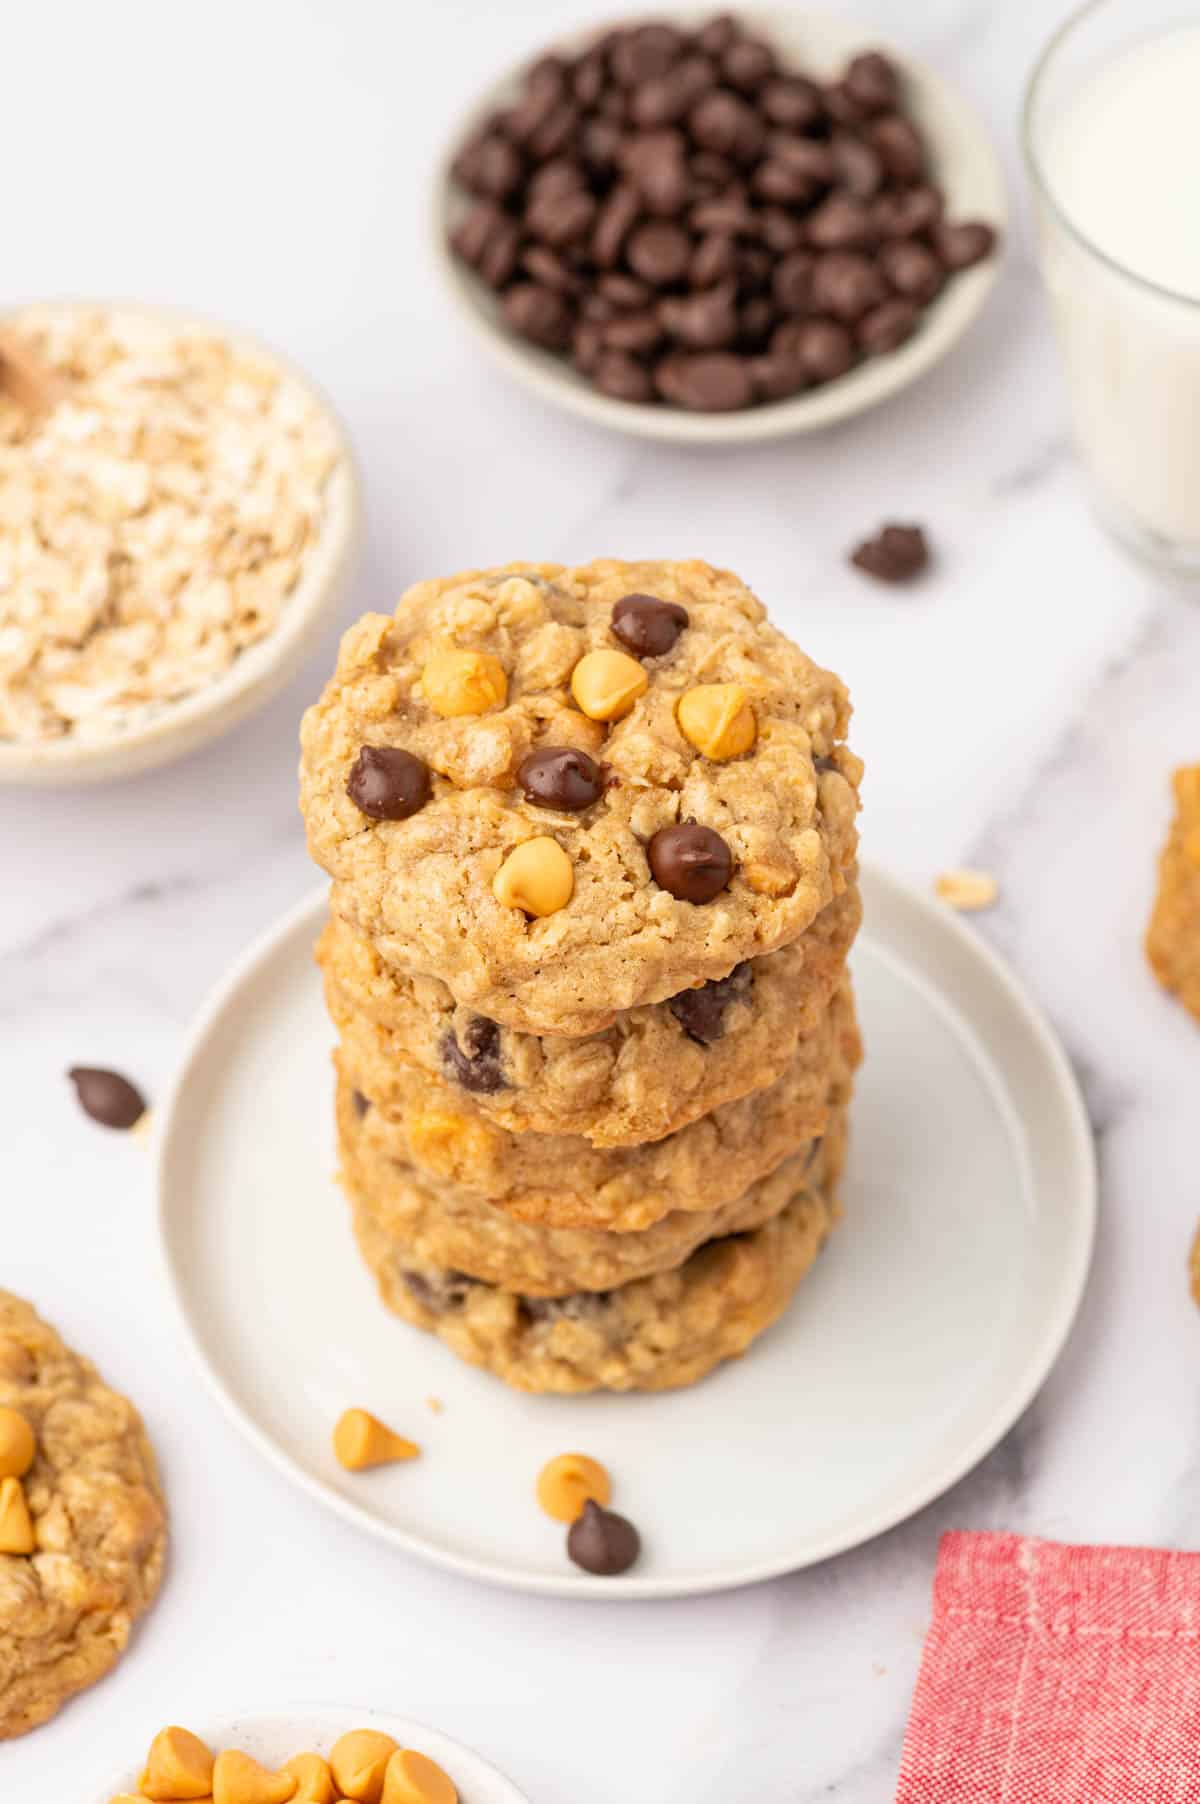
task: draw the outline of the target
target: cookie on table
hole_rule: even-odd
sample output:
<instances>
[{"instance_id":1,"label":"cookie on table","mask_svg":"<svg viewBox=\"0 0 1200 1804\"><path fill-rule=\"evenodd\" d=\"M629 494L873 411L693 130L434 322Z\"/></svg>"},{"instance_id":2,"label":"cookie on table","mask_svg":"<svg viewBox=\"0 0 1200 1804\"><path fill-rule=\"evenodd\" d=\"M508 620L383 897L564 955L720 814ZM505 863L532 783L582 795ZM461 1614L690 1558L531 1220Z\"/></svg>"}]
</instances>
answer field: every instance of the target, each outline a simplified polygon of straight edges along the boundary
<instances>
[{"instance_id":1,"label":"cookie on table","mask_svg":"<svg viewBox=\"0 0 1200 1804\"><path fill-rule=\"evenodd\" d=\"M593 1034L623 1011L659 1001L795 940L845 888L855 855L860 762L844 744L850 709L845 688L769 624L763 606L735 576L701 563L599 561L586 566L516 565L416 585L391 615L367 615L344 635L335 675L302 723L301 802L311 854L333 879L333 912L355 923L396 971L440 978L460 1004L500 1024L535 1034Z\"/></svg>"},{"instance_id":2,"label":"cookie on table","mask_svg":"<svg viewBox=\"0 0 1200 1804\"><path fill-rule=\"evenodd\" d=\"M0 1410L22 1417L32 1431L32 1461L18 1483L31 1528L31 1553L0 1553L0 1740L20 1735L51 1717L68 1698L101 1678L120 1659L134 1624L154 1600L162 1576L167 1538L166 1515L154 1457L135 1407L105 1385L90 1362L71 1351L26 1301L0 1290Z\"/></svg>"},{"instance_id":3,"label":"cookie on table","mask_svg":"<svg viewBox=\"0 0 1200 1804\"><path fill-rule=\"evenodd\" d=\"M1172 780L1176 811L1159 863L1159 886L1146 941L1147 958L1161 984L1178 997L1191 1014L1200 1020L1200 765L1177 769Z\"/></svg>"},{"instance_id":4,"label":"cookie on table","mask_svg":"<svg viewBox=\"0 0 1200 1804\"><path fill-rule=\"evenodd\" d=\"M350 1203L393 1245L399 1261L410 1255L417 1265L450 1270L519 1294L548 1297L605 1290L679 1266L705 1241L758 1227L782 1210L802 1187L826 1188L841 1167L846 1133L846 1105L840 1102L831 1110L824 1133L728 1204L668 1214L638 1233L555 1228L518 1221L485 1201L381 1153L364 1132L364 1120L351 1087L342 1079L338 1084L337 1113L340 1178Z\"/></svg>"},{"instance_id":5,"label":"cookie on table","mask_svg":"<svg viewBox=\"0 0 1200 1804\"><path fill-rule=\"evenodd\" d=\"M364 1033L361 1018L334 1018L342 1037L336 1057L338 1069L367 1105L359 1132L362 1144L435 1182L442 1181L517 1219L549 1227L639 1232L671 1212L714 1209L730 1203L825 1129L830 1108L843 1099L861 1051L852 993L846 978L816 1030L801 1043L784 1073L772 1084L718 1108L670 1136L644 1145L597 1148L577 1136L509 1132L479 1112L470 1098L423 1071L395 1063L371 1026Z\"/></svg>"},{"instance_id":6,"label":"cookie on table","mask_svg":"<svg viewBox=\"0 0 1200 1804\"><path fill-rule=\"evenodd\" d=\"M858 887L852 881L796 942L736 967L728 977L685 989L677 997L624 1012L608 1027L579 1039L521 1033L458 1005L441 980L398 974L382 961L370 940L351 924L332 919L320 938L317 954L330 988L331 1010L338 1018L362 1017L361 1038L377 1028L379 1044L396 1065L414 1065L467 1095L480 1113L510 1131L580 1135L596 1146L632 1145L663 1138L721 1105L772 1083L788 1067L802 1038L815 1032L841 974L862 914Z\"/></svg>"}]
</instances>

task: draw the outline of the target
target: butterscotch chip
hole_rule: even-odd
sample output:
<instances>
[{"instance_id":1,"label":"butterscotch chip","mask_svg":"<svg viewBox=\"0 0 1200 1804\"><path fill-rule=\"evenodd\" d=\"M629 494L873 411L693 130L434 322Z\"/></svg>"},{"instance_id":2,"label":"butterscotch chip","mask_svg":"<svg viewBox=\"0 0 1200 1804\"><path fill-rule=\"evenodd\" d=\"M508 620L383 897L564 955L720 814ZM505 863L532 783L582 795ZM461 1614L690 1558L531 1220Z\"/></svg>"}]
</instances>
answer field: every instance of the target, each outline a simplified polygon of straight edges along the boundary
<instances>
[{"instance_id":1,"label":"butterscotch chip","mask_svg":"<svg viewBox=\"0 0 1200 1804\"><path fill-rule=\"evenodd\" d=\"M207 1799L213 1790L214 1755L202 1740L184 1728L170 1726L159 1732L151 1744L141 1784L145 1795L160 1804L170 1801Z\"/></svg>"},{"instance_id":2,"label":"butterscotch chip","mask_svg":"<svg viewBox=\"0 0 1200 1804\"><path fill-rule=\"evenodd\" d=\"M649 679L647 673L638 661L624 653L605 648L587 652L575 666L571 678L571 692L582 712L592 719L605 722L619 719L628 714L639 697L647 691Z\"/></svg>"},{"instance_id":3,"label":"butterscotch chip","mask_svg":"<svg viewBox=\"0 0 1200 1804\"><path fill-rule=\"evenodd\" d=\"M935 892L939 898L960 912L976 912L992 906L998 898L999 888L997 880L986 872L964 869L947 872L938 877L935 884Z\"/></svg>"},{"instance_id":4,"label":"butterscotch chip","mask_svg":"<svg viewBox=\"0 0 1200 1804\"><path fill-rule=\"evenodd\" d=\"M344 1797L358 1804L380 1804L387 1765L398 1749L398 1743L390 1736L374 1730L355 1730L343 1735L335 1744L330 1755L330 1764L334 1779Z\"/></svg>"},{"instance_id":5,"label":"butterscotch chip","mask_svg":"<svg viewBox=\"0 0 1200 1804\"><path fill-rule=\"evenodd\" d=\"M744 754L754 745L757 731L755 718L748 691L739 683L699 685L685 692L677 703L676 716L681 732L694 747L711 760L722 761Z\"/></svg>"},{"instance_id":6,"label":"butterscotch chip","mask_svg":"<svg viewBox=\"0 0 1200 1804\"><path fill-rule=\"evenodd\" d=\"M502 905L521 909L528 915L541 918L557 912L571 900L574 887L574 875L570 860L558 842L548 836L537 836L516 846L500 867L493 880L493 893Z\"/></svg>"},{"instance_id":7,"label":"butterscotch chip","mask_svg":"<svg viewBox=\"0 0 1200 1804\"><path fill-rule=\"evenodd\" d=\"M213 1804L290 1804L297 1791L297 1778L282 1771L272 1772L249 1755L238 1750L225 1750L217 1756L213 1773Z\"/></svg>"},{"instance_id":8,"label":"butterscotch chip","mask_svg":"<svg viewBox=\"0 0 1200 1804\"><path fill-rule=\"evenodd\" d=\"M420 1456L420 1446L395 1433L377 1418L361 1408L352 1408L345 1411L336 1424L333 1435L334 1452L340 1464L348 1470L360 1470L385 1464L409 1460Z\"/></svg>"},{"instance_id":9,"label":"butterscotch chip","mask_svg":"<svg viewBox=\"0 0 1200 1804\"><path fill-rule=\"evenodd\" d=\"M392 1756L387 1766L381 1804L458 1804L459 1793L444 1769L426 1756L413 1749L400 1749Z\"/></svg>"},{"instance_id":10,"label":"butterscotch chip","mask_svg":"<svg viewBox=\"0 0 1200 1804\"><path fill-rule=\"evenodd\" d=\"M36 1446L34 1432L29 1422L18 1410L0 1406L0 1479L11 1477L20 1479L26 1475L34 1461Z\"/></svg>"},{"instance_id":11,"label":"butterscotch chip","mask_svg":"<svg viewBox=\"0 0 1200 1804\"><path fill-rule=\"evenodd\" d=\"M1176 813L1159 860L1158 890L1146 939L1146 953L1153 972L1165 989L1177 996L1193 1016L1200 1021L1200 765L1178 769L1172 778Z\"/></svg>"},{"instance_id":12,"label":"butterscotch chip","mask_svg":"<svg viewBox=\"0 0 1200 1804\"><path fill-rule=\"evenodd\" d=\"M282 1765L280 1772L296 1779L298 1786L291 1804L333 1804L335 1796L332 1775L328 1763L319 1754L307 1752L295 1756Z\"/></svg>"},{"instance_id":13,"label":"butterscotch chip","mask_svg":"<svg viewBox=\"0 0 1200 1804\"><path fill-rule=\"evenodd\" d=\"M443 719L482 714L495 707L503 707L507 697L507 676L498 659L487 653L456 648L446 648L434 652L424 665L421 680L421 688L430 707Z\"/></svg>"},{"instance_id":14,"label":"butterscotch chip","mask_svg":"<svg viewBox=\"0 0 1200 1804\"><path fill-rule=\"evenodd\" d=\"M608 1472L601 1464L588 1456L577 1453L566 1453L551 1460L542 1468L537 1481L537 1498L542 1509L554 1520L569 1523L576 1520L589 1499L605 1506L611 1501L611 1482Z\"/></svg>"},{"instance_id":15,"label":"butterscotch chip","mask_svg":"<svg viewBox=\"0 0 1200 1804\"><path fill-rule=\"evenodd\" d=\"M36 1539L24 1491L20 1479L8 1477L0 1481L0 1553L12 1555L30 1555L35 1551Z\"/></svg>"}]
</instances>

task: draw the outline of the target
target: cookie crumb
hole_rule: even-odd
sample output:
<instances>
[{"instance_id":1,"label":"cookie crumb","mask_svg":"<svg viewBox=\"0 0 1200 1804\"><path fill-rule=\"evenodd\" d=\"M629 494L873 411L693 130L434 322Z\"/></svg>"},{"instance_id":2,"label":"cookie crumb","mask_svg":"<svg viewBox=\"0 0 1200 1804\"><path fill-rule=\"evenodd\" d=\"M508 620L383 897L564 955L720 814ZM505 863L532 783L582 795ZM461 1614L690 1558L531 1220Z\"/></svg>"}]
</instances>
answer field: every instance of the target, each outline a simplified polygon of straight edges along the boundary
<instances>
[{"instance_id":1,"label":"cookie crumb","mask_svg":"<svg viewBox=\"0 0 1200 1804\"><path fill-rule=\"evenodd\" d=\"M999 884L993 876L983 871L961 869L943 873L935 882L935 892L939 899L961 912L975 912L989 908L998 900Z\"/></svg>"},{"instance_id":2,"label":"cookie crumb","mask_svg":"<svg viewBox=\"0 0 1200 1804\"><path fill-rule=\"evenodd\" d=\"M882 526L876 535L863 541L849 555L849 561L857 568L879 581L891 584L901 584L911 581L926 570L931 560L929 544L924 529L916 524L889 523Z\"/></svg>"},{"instance_id":3,"label":"cookie crumb","mask_svg":"<svg viewBox=\"0 0 1200 1804\"><path fill-rule=\"evenodd\" d=\"M444 1402L438 1397L432 1395L426 1398L426 1405L430 1412L436 1415L441 1415L444 1411Z\"/></svg>"}]
</instances>

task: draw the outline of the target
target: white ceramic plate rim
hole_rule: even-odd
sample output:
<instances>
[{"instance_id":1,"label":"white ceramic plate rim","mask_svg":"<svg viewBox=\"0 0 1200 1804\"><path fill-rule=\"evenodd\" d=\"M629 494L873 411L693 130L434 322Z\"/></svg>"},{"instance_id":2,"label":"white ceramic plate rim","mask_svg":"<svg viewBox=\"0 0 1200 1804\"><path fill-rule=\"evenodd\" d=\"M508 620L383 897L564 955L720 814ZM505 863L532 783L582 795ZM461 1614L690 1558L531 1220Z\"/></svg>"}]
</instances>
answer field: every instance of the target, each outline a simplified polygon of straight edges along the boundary
<instances>
[{"instance_id":1,"label":"white ceramic plate rim","mask_svg":"<svg viewBox=\"0 0 1200 1804\"><path fill-rule=\"evenodd\" d=\"M238 722L277 691L296 669L310 639L348 579L363 536L361 483L348 431L327 394L287 356L253 333L181 307L108 298L59 296L4 309L1 320L36 305L102 308L218 335L249 352L270 359L298 384L325 416L338 445L339 461L326 486L321 536L273 631L241 653L221 676L131 725L90 740L69 736L33 743L0 740L0 783L65 783L97 780L147 768L181 755Z\"/></svg>"},{"instance_id":2,"label":"white ceramic plate rim","mask_svg":"<svg viewBox=\"0 0 1200 1804\"><path fill-rule=\"evenodd\" d=\"M980 312L999 273L1008 218L1006 188L999 158L974 109L936 72L864 26L814 10L739 8L739 17L786 47L788 39L810 30L836 61L867 47L883 49L893 59L911 85L918 109L940 155L937 130L971 149L972 212L996 226L1000 240L991 257L954 277L909 341L895 351L863 363L842 378L792 398L726 414L697 414L665 406L623 402L601 395L558 358L520 340L497 320L491 291L450 251L446 232L460 202L450 174L454 156L472 126L494 109L528 59L496 82L466 110L436 168L431 224L434 263L460 316L487 352L512 376L546 400L596 424L639 437L688 444L729 444L761 441L822 429L883 401L929 370L958 340ZM655 16L698 22L714 10L681 5L654 8ZM612 24L612 20L543 47L574 51ZM953 170L941 171L945 185L954 190Z\"/></svg>"},{"instance_id":3,"label":"white ceramic plate rim","mask_svg":"<svg viewBox=\"0 0 1200 1804\"><path fill-rule=\"evenodd\" d=\"M1053 1029L1000 958L950 910L871 866L863 867L863 890L885 894L890 906L915 910L928 926L957 943L958 950L1000 988L1052 1074L1063 1128L1079 1190L1071 1200L1072 1231L1052 1307L1003 1396L973 1431L954 1441L940 1466L883 1497L873 1511L863 1511L822 1538L808 1539L797 1558L775 1556L695 1576L630 1575L613 1579L568 1572L558 1575L515 1571L501 1563L460 1554L377 1517L319 1479L267 1434L224 1382L193 1331L184 1287L171 1259L168 1179L175 1126L192 1072L238 991L306 919L313 917L313 933L329 902L326 888L304 898L253 943L213 995L190 1034L176 1079L163 1106L157 1146L158 1229L164 1274L195 1359L215 1397L239 1429L268 1460L311 1495L347 1519L407 1553L464 1576L509 1589L547 1595L642 1599L708 1594L761 1582L823 1561L869 1541L912 1516L956 1484L1002 1439L1034 1398L1058 1358L1079 1309L1090 1265L1096 1222L1096 1162L1090 1124L1073 1072Z\"/></svg>"},{"instance_id":4,"label":"white ceramic plate rim","mask_svg":"<svg viewBox=\"0 0 1200 1804\"><path fill-rule=\"evenodd\" d=\"M372 1729L389 1735L401 1745L414 1747L445 1767L462 1792L464 1804L530 1804L525 1794L471 1748L412 1719L367 1709L313 1708L293 1705L249 1714L211 1712L204 1721L190 1720L186 1725L214 1748L264 1741L289 1745L289 1753L269 1757L283 1760L298 1752L311 1750L325 1754L340 1735L352 1729ZM142 1765L122 1769L96 1799L94 1804L107 1804L112 1797L126 1790L136 1793Z\"/></svg>"}]
</instances>

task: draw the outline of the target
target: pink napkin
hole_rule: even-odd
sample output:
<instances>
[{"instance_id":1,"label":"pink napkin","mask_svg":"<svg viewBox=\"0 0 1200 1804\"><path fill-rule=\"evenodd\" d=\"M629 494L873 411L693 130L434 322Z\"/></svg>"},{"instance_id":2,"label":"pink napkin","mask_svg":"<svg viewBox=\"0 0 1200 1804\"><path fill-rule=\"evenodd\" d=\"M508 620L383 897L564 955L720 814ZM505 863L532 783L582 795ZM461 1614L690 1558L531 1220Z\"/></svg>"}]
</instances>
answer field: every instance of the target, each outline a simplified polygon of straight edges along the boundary
<instances>
[{"instance_id":1,"label":"pink napkin","mask_svg":"<svg viewBox=\"0 0 1200 1804\"><path fill-rule=\"evenodd\" d=\"M942 1540L934 1589L934 1609L905 1742L896 1804L1200 1804L1200 1554L1117 1547L1075 1547L1008 1535L951 1533Z\"/></svg>"}]
</instances>

